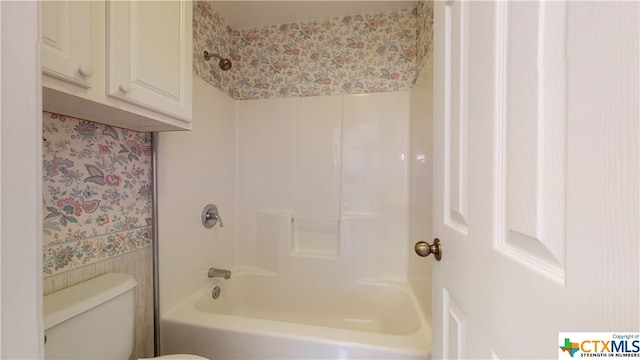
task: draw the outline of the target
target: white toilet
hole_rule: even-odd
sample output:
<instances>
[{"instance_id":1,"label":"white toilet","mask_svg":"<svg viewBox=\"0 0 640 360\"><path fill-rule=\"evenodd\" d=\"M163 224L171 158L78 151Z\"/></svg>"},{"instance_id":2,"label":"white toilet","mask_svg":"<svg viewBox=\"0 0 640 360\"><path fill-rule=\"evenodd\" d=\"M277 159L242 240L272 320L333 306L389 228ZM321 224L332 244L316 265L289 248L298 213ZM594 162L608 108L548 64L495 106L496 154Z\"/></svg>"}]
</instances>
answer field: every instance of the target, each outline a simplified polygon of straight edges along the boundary
<instances>
[{"instance_id":1,"label":"white toilet","mask_svg":"<svg viewBox=\"0 0 640 360\"><path fill-rule=\"evenodd\" d=\"M137 284L131 275L116 273L108 273L98 277L45 296L43 309L45 330L45 359L128 359L133 348L134 332L134 299L133 290ZM153 359L207 359L194 355L177 354L157 357Z\"/></svg>"}]
</instances>

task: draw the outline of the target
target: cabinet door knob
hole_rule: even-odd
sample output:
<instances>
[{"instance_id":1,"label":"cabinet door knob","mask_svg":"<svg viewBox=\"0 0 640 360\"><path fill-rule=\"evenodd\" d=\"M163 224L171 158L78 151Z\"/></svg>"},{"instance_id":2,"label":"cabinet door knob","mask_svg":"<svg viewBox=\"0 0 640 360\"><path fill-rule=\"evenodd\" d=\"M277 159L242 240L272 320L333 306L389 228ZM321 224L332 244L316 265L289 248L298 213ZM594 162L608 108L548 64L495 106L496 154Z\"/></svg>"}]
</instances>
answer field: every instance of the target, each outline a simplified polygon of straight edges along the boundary
<instances>
[{"instance_id":1,"label":"cabinet door knob","mask_svg":"<svg viewBox=\"0 0 640 360\"><path fill-rule=\"evenodd\" d=\"M82 76L89 77L93 75L93 71L91 66L90 65L82 64L78 69L78 74L79 72Z\"/></svg>"},{"instance_id":2,"label":"cabinet door knob","mask_svg":"<svg viewBox=\"0 0 640 360\"><path fill-rule=\"evenodd\" d=\"M119 87L120 91L122 91L124 93L129 93L131 90L131 86L129 82L123 82L125 83L121 83Z\"/></svg>"}]
</instances>

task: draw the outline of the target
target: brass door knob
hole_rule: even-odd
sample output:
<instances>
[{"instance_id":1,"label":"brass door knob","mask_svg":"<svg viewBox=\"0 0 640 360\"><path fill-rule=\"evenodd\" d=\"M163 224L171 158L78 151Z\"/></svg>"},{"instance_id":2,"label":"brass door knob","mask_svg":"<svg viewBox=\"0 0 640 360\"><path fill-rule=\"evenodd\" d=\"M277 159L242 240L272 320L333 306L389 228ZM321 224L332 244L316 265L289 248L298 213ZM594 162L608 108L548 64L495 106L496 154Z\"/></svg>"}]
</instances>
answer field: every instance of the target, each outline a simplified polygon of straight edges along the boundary
<instances>
[{"instance_id":1,"label":"brass door knob","mask_svg":"<svg viewBox=\"0 0 640 360\"><path fill-rule=\"evenodd\" d=\"M424 241L420 241L416 243L414 247L416 254L422 257L425 257L431 254L433 254L436 260L440 262L442 255L442 250L440 246L440 240L436 237L431 245Z\"/></svg>"}]
</instances>

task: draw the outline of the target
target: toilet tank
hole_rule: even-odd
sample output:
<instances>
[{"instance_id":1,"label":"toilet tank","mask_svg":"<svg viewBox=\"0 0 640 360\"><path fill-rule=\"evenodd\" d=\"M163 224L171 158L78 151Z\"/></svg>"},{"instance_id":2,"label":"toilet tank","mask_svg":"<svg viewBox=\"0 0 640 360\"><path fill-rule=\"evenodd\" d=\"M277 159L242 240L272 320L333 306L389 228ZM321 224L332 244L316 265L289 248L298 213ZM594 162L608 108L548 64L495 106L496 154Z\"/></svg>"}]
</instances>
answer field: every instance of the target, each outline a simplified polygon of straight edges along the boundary
<instances>
[{"instance_id":1,"label":"toilet tank","mask_svg":"<svg viewBox=\"0 0 640 360\"><path fill-rule=\"evenodd\" d=\"M45 331L45 359L128 359L132 350L134 338L134 300L133 291L137 283L131 275L116 273L108 273L101 276L44 296L43 310Z\"/></svg>"}]
</instances>

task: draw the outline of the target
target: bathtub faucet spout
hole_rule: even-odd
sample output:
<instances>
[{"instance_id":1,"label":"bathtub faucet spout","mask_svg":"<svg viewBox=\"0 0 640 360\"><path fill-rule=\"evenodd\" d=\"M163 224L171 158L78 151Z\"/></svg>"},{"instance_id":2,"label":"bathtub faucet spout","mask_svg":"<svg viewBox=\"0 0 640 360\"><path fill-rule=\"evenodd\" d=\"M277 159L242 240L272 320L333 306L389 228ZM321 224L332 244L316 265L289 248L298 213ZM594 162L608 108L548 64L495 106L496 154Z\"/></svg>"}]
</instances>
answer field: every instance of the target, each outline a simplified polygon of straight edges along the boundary
<instances>
[{"instance_id":1,"label":"bathtub faucet spout","mask_svg":"<svg viewBox=\"0 0 640 360\"><path fill-rule=\"evenodd\" d=\"M231 271L229 270L219 269L213 268L209 268L208 273L208 277L212 278L215 277L222 277L225 279L230 279L231 275Z\"/></svg>"}]
</instances>

